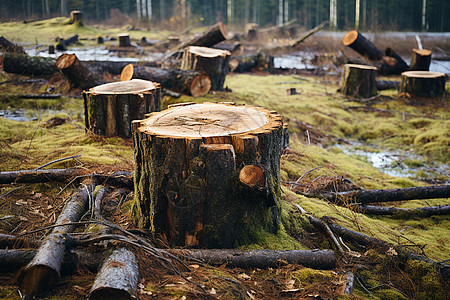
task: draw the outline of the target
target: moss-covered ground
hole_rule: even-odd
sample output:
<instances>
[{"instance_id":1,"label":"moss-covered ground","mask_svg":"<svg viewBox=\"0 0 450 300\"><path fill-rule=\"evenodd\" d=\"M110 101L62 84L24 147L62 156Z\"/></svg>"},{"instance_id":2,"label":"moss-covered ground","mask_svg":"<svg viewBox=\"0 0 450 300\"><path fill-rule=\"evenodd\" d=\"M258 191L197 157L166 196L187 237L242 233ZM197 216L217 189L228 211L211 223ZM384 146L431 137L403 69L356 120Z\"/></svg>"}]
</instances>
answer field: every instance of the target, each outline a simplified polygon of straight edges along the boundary
<instances>
[{"instance_id":1,"label":"moss-covered ground","mask_svg":"<svg viewBox=\"0 0 450 300\"><path fill-rule=\"evenodd\" d=\"M421 155L419 159L412 159L407 162L412 166L432 162L439 164L449 164L450 124L449 97L435 100L398 98L395 90L384 91L379 98L368 100L347 98L337 93L339 79L335 76L244 74L228 76L225 85L233 92L216 92L200 98L184 96L178 98L164 97L163 106L179 102L232 101L237 103L261 106L278 111L289 125L291 147L284 151L281 161L281 178L284 183L282 200L281 229L278 234L265 234L262 244L242 246L246 248L290 249L335 248L331 241L314 230L305 215L300 212L298 205L317 218L327 216L340 225L395 244L414 252L422 252L435 261L448 260L450 253L450 220L448 216L435 216L427 218L400 218L368 216L318 198L308 198L295 192L292 183L306 174L298 183L313 185L313 180L325 176L332 178L347 178L359 187L373 189L410 187L427 185L418 174L409 178L393 177L382 173L360 157L347 155L334 144L360 142L362 149L400 150ZM335 271L319 271L291 266L265 270L243 270L189 265L192 272L187 276L204 287L206 294L184 279L160 270L143 276L140 298L193 299L200 297L232 299L274 298L369 299L448 299L448 281L444 281L436 271L427 264L397 259L395 254L351 249L360 252L352 258L340 259L338 267ZM82 155L76 159L52 165L56 168L75 166L85 169L87 173L105 173L121 170L133 171L134 165L132 141L119 138L103 138L86 133L84 126L82 99L67 96L68 85L60 78L42 82L29 82L30 78L13 76L0 72L0 108L12 110L23 107L38 120L21 122L0 118L0 171L31 169L53 160L74 155ZM21 232L29 226L42 227L54 221L54 208L71 194L64 184L35 184L13 191L16 186L0 185L0 194L12 193L0 199L0 233ZM55 23L44 22L0 24L0 30L9 40L28 42L31 35L40 42L51 43L50 35L73 34L86 35L90 38L122 32L123 28L110 31L96 27L78 28L74 25L64 24L65 32L56 26L63 20L53 19ZM47 299L57 297L68 299L86 297L94 274L84 274L83 278L67 277ZM20 94L44 92L51 86L63 93L63 98L55 100L32 100L20 99ZM417 200L386 204L401 207L418 207L450 204L448 199ZM342 295L346 274L350 269L364 282L356 283L352 297ZM13 283L8 281L13 275L0 275L4 288L0 288L0 297L18 299ZM121 225L130 227L128 212L130 205L128 197L117 214ZM65 123L56 127L45 126L46 121L56 117L66 119ZM449 180L447 176L436 174L432 180L439 183ZM300 94L287 96L286 89L295 87ZM20 40L20 31L29 30L27 40ZM138 39L143 32L130 32ZM26 209L27 203L35 209Z\"/></svg>"}]
</instances>

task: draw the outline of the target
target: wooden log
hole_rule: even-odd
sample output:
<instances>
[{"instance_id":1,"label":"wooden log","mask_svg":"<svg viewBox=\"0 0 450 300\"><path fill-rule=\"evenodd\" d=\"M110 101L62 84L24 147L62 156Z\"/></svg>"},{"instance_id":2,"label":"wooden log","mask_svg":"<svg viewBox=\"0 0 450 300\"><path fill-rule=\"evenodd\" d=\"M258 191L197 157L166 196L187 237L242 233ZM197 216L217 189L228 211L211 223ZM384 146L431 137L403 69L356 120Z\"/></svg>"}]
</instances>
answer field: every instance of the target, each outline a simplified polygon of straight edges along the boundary
<instances>
[{"instance_id":1,"label":"wooden log","mask_svg":"<svg viewBox=\"0 0 450 300\"><path fill-rule=\"evenodd\" d=\"M368 60L375 61L379 60L383 57L383 53L378 49L368 40L361 34L357 30L352 30L345 35L343 39L343 44L351 48L357 52L362 56L367 58Z\"/></svg>"},{"instance_id":2,"label":"wooden log","mask_svg":"<svg viewBox=\"0 0 450 300\"><path fill-rule=\"evenodd\" d=\"M245 25L245 29L244 38L248 41L253 41L257 39L258 35L257 36L259 25L255 23L248 23Z\"/></svg>"},{"instance_id":3,"label":"wooden log","mask_svg":"<svg viewBox=\"0 0 450 300\"><path fill-rule=\"evenodd\" d=\"M223 90L223 85L227 74L229 70L228 62L231 55L229 51L210 48L193 46L188 46L184 51L180 69L183 70L194 70L206 74L211 80L211 90L215 91L219 91Z\"/></svg>"},{"instance_id":4,"label":"wooden log","mask_svg":"<svg viewBox=\"0 0 450 300\"><path fill-rule=\"evenodd\" d=\"M81 174L81 170L77 169L47 169L45 170L40 170L36 171L32 170L10 171L4 172L0 172L0 184L21 183L32 183L53 182L51 181L59 182L63 182L73 177L77 176Z\"/></svg>"},{"instance_id":5,"label":"wooden log","mask_svg":"<svg viewBox=\"0 0 450 300\"><path fill-rule=\"evenodd\" d=\"M131 47L130 37L128 33L123 33L118 35L119 47Z\"/></svg>"},{"instance_id":6,"label":"wooden log","mask_svg":"<svg viewBox=\"0 0 450 300\"><path fill-rule=\"evenodd\" d=\"M170 245L192 246L196 244L210 248L227 248L253 241L257 230L273 230L271 203L252 192L247 192L234 174L247 164L259 165L265 169L267 178L268 191L276 197L280 197L280 159L282 148L284 131L282 117L275 112L252 106L236 106L232 104L204 103L172 106L166 111L150 114L147 119L133 122L133 136L135 148L135 195L132 211L132 219L141 228L148 228L155 234L160 234L166 238ZM246 221L252 219L251 225Z\"/></svg>"},{"instance_id":7,"label":"wooden log","mask_svg":"<svg viewBox=\"0 0 450 300\"><path fill-rule=\"evenodd\" d=\"M431 50L423 49L413 49L411 58L411 62L409 70L414 71L429 71L429 67L431 62L432 51Z\"/></svg>"},{"instance_id":8,"label":"wooden log","mask_svg":"<svg viewBox=\"0 0 450 300\"><path fill-rule=\"evenodd\" d=\"M426 207L412 208L383 207L379 206L369 205L358 205L358 210L364 214L383 215L391 215L397 218L404 218L425 217L429 217L435 215L450 215L450 205L443 205Z\"/></svg>"},{"instance_id":9,"label":"wooden log","mask_svg":"<svg viewBox=\"0 0 450 300\"><path fill-rule=\"evenodd\" d=\"M398 89L397 88L399 87L400 83L399 81L378 80L377 79L376 83L377 90Z\"/></svg>"},{"instance_id":10,"label":"wooden log","mask_svg":"<svg viewBox=\"0 0 450 300\"><path fill-rule=\"evenodd\" d=\"M78 10L74 10L70 12L70 23L72 24L80 22L82 22L82 11Z\"/></svg>"},{"instance_id":11,"label":"wooden log","mask_svg":"<svg viewBox=\"0 0 450 300\"><path fill-rule=\"evenodd\" d=\"M124 248L120 248L116 250L106 259L98 273L90 292L89 299L95 300L96 299L132 299L136 297L137 288L139 277L139 268L137 259L134 253Z\"/></svg>"},{"instance_id":12,"label":"wooden log","mask_svg":"<svg viewBox=\"0 0 450 300\"><path fill-rule=\"evenodd\" d=\"M395 52L392 48L386 48L385 53L386 56L383 57L382 60L383 63L380 68L380 73L383 74L387 75L396 74L400 74L403 72L408 70L409 68L408 64L404 61L400 55Z\"/></svg>"},{"instance_id":13,"label":"wooden log","mask_svg":"<svg viewBox=\"0 0 450 300\"><path fill-rule=\"evenodd\" d=\"M408 71L402 73L401 78L401 83L399 89L399 93L407 93L413 96L419 97L432 98L440 97L445 94L445 90L446 74L438 72L420 71Z\"/></svg>"},{"instance_id":14,"label":"wooden log","mask_svg":"<svg viewBox=\"0 0 450 300\"><path fill-rule=\"evenodd\" d=\"M181 44L174 48L169 50L164 56L164 59L172 56L177 54L181 50L187 47L192 46L211 47L220 42L228 39L228 32L225 25L221 21L211 27L205 32L199 35L188 41Z\"/></svg>"},{"instance_id":15,"label":"wooden log","mask_svg":"<svg viewBox=\"0 0 450 300\"><path fill-rule=\"evenodd\" d=\"M242 250L198 249L184 250L177 251L188 257L203 261L208 264L216 266L220 266L224 264L228 267L235 268L275 268L289 264L298 264L308 268L329 270L336 268L336 258L333 250L252 250L246 251Z\"/></svg>"},{"instance_id":16,"label":"wooden log","mask_svg":"<svg viewBox=\"0 0 450 300\"><path fill-rule=\"evenodd\" d=\"M226 40L224 41L219 43L213 46L214 49L226 50L233 54L237 52L240 52L242 48L242 44L241 43L237 41L232 41Z\"/></svg>"},{"instance_id":17,"label":"wooden log","mask_svg":"<svg viewBox=\"0 0 450 300\"><path fill-rule=\"evenodd\" d=\"M211 81L208 75L195 71L189 71L173 69L170 70L151 67L129 65L123 69L121 76L121 80L130 78L144 79L160 83L163 88L180 93L190 95L194 97L198 97L206 95L211 90Z\"/></svg>"},{"instance_id":18,"label":"wooden log","mask_svg":"<svg viewBox=\"0 0 450 300\"><path fill-rule=\"evenodd\" d=\"M101 80L96 77L81 61L79 61L75 54L67 54L65 53L60 56L56 62L56 66L68 80L72 88L88 89L101 83Z\"/></svg>"},{"instance_id":19,"label":"wooden log","mask_svg":"<svg viewBox=\"0 0 450 300\"><path fill-rule=\"evenodd\" d=\"M258 71L265 71L272 72L274 68L273 56L268 55L262 52L255 54L249 54L241 56L236 57L230 60L229 67L230 65L230 70L236 73L242 73Z\"/></svg>"},{"instance_id":20,"label":"wooden log","mask_svg":"<svg viewBox=\"0 0 450 300\"><path fill-rule=\"evenodd\" d=\"M0 48L2 51L16 53L21 54L25 54L24 48L11 42L2 36L0 36Z\"/></svg>"},{"instance_id":21,"label":"wooden log","mask_svg":"<svg viewBox=\"0 0 450 300\"><path fill-rule=\"evenodd\" d=\"M340 91L345 95L356 96L367 98L374 96L378 94L376 83L376 74L377 68L363 65L345 64L343 68Z\"/></svg>"},{"instance_id":22,"label":"wooden log","mask_svg":"<svg viewBox=\"0 0 450 300\"><path fill-rule=\"evenodd\" d=\"M23 247L38 247L40 243L30 239L24 238L17 238L17 237L13 235L3 234L0 233L0 248L16 248ZM0 264L1 266L1 261Z\"/></svg>"},{"instance_id":23,"label":"wooden log","mask_svg":"<svg viewBox=\"0 0 450 300\"><path fill-rule=\"evenodd\" d=\"M92 73L97 74L109 73L113 75L120 75L122 72L123 68L129 64L130 64L134 63L130 61L129 62L115 61L83 61L83 62L88 68ZM145 62L148 63L150 62Z\"/></svg>"},{"instance_id":24,"label":"wooden log","mask_svg":"<svg viewBox=\"0 0 450 300\"><path fill-rule=\"evenodd\" d=\"M94 174L90 175L90 176L94 182L98 185L106 185L116 187L120 187L124 188L133 189L134 185L133 180L133 172L118 171L110 175L106 175Z\"/></svg>"},{"instance_id":25,"label":"wooden log","mask_svg":"<svg viewBox=\"0 0 450 300\"><path fill-rule=\"evenodd\" d=\"M19 274L18 281L20 291L25 295L35 295L52 287L59 282L61 266L64 254L66 240L65 235L73 231L75 227L73 225L55 227L42 243L33 259ZM68 222L75 222L79 220L86 210L89 199L89 192L84 188L73 195L71 199L64 208L55 223L57 225L61 225Z\"/></svg>"},{"instance_id":26,"label":"wooden log","mask_svg":"<svg viewBox=\"0 0 450 300\"><path fill-rule=\"evenodd\" d=\"M3 68L5 72L9 73L25 75L40 76L47 76L52 75L59 72L55 65L55 60L51 58L47 58L36 56L29 56L25 54L6 52L3 56Z\"/></svg>"},{"instance_id":27,"label":"wooden log","mask_svg":"<svg viewBox=\"0 0 450 300\"><path fill-rule=\"evenodd\" d=\"M78 38L80 37L77 35L75 35L67 39L62 39L62 42L63 40L65 46L69 46L73 44L79 44Z\"/></svg>"},{"instance_id":28,"label":"wooden log","mask_svg":"<svg viewBox=\"0 0 450 300\"><path fill-rule=\"evenodd\" d=\"M55 46L53 45L49 45L48 49L48 53L51 54L55 54Z\"/></svg>"},{"instance_id":29,"label":"wooden log","mask_svg":"<svg viewBox=\"0 0 450 300\"><path fill-rule=\"evenodd\" d=\"M154 111L159 111L160 107L161 88L159 84L144 80L134 79L130 81L126 81L110 83L94 87L82 93L84 101L85 115L85 122L86 128L95 134L109 136L131 137L131 121L137 119L142 119L146 113Z\"/></svg>"}]
</instances>

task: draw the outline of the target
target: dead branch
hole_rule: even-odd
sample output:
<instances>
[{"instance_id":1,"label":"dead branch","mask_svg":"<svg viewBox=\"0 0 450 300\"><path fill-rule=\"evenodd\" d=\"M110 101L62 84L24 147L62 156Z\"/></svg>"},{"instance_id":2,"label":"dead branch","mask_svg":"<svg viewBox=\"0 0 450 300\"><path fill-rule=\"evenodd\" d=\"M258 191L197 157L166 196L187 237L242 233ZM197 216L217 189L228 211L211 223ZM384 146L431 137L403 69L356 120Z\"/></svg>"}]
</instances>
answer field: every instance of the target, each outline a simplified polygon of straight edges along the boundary
<instances>
[{"instance_id":1,"label":"dead branch","mask_svg":"<svg viewBox=\"0 0 450 300\"><path fill-rule=\"evenodd\" d=\"M28 170L14 171L0 172L0 184L21 183L35 183L50 182L54 181L57 182L61 182L65 181L70 178L79 175L82 171L79 169L49 169L45 170Z\"/></svg>"},{"instance_id":2,"label":"dead branch","mask_svg":"<svg viewBox=\"0 0 450 300\"><path fill-rule=\"evenodd\" d=\"M435 215L450 215L450 205L443 205L426 207L412 208L383 207L379 206L367 205L358 205L358 210L365 214L382 215L391 215L398 218L428 217Z\"/></svg>"},{"instance_id":3,"label":"dead branch","mask_svg":"<svg viewBox=\"0 0 450 300\"><path fill-rule=\"evenodd\" d=\"M51 162L45 164L38 167L33 170L34 171L36 171L54 163L59 162L70 159L72 159L82 156L80 155L75 155L73 156L67 157L51 161Z\"/></svg>"},{"instance_id":4,"label":"dead branch","mask_svg":"<svg viewBox=\"0 0 450 300\"><path fill-rule=\"evenodd\" d=\"M330 21L325 21L320 24L307 32L299 39L292 43L291 43L290 47L295 47L299 44L303 42L308 38L317 32L323 29L329 22Z\"/></svg>"}]
</instances>

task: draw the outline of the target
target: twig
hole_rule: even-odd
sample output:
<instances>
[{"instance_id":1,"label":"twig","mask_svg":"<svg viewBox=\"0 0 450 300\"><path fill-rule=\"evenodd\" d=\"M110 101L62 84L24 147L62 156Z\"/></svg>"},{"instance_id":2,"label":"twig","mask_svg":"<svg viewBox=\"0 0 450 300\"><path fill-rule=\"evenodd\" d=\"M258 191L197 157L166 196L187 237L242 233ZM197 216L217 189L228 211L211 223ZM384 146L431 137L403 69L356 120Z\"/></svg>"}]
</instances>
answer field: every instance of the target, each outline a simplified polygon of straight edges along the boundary
<instances>
[{"instance_id":1,"label":"twig","mask_svg":"<svg viewBox=\"0 0 450 300\"><path fill-rule=\"evenodd\" d=\"M314 168L306 172L298 178L295 182L296 183L291 184L290 190L291 189L292 191L293 186L291 185L296 184L298 184L299 181L303 179L306 175L320 168L322 168L322 166L321 166Z\"/></svg>"},{"instance_id":2,"label":"twig","mask_svg":"<svg viewBox=\"0 0 450 300\"><path fill-rule=\"evenodd\" d=\"M70 159L73 159L81 156L81 154L79 155L77 155L63 158L55 160L38 167L33 170L36 171L45 167L51 164L62 161Z\"/></svg>"},{"instance_id":3,"label":"twig","mask_svg":"<svg viewBox=\"0 0 450 300\"><path fill-rule=\"evenodd\" d=\"M8 196L10 194L15 191L24 187L26 186L24 185L17 187L9 191L2 195L0 195L0 198Z\"/></svg>"}]
</instances>

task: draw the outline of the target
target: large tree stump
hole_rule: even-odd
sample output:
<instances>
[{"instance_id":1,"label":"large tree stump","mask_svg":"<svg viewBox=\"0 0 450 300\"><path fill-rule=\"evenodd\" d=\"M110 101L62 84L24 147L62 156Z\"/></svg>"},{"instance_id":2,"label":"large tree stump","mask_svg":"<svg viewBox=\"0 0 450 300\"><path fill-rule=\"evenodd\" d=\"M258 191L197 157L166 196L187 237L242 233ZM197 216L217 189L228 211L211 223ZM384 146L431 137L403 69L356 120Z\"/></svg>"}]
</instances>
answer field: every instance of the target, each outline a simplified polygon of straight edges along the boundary
<instances>
[{"instance_id":1,"label":"large tree stump","mask_svg":"<svg viewBox=\"0 0 450 300\"><path fill-rule=\"evenodd\" d=\"M359 96L365 98L371 97L377 95L376 74L377 69L374 67L362 65L350 64L345 64L343 70L341 81L341 88L340 86L341 93L346 94L344 95Z\"/></svg>"},{"instance_id":2,"label":"large tree stump","mask_svg":"<svg viewBox=\"0 0 450 300\"><path fill-rule=\"evenodd\" d=\"M117 82L100 85L83 92L85 116L85 125L87 129L98 135L131 137L131 120L142 119L146 113L160 110L160 95L161 88L159 84L143 80L135 79L129 81Z\"/></svg>"},{"instance_id":3,"label":"large tree stump","mask_svg":"<svg viewBox=\"0 0 450 300\"><path fill-rule=\"evenodd\" d=\"M445 83L446 79L444 73L437 72L421 71L408 71L402 73L402 78L399 90L400 93L407 93L413 96L420 97L433 98L441 96L445 94Z\"/></svg>"},{"instance_id":4,"label":"large tree stump","mask_svg":"<svg viewBox=\"0 0 450 300\"><path fill-rule=\"evenodd\" d=\"M236 106L230 103L224 104L204 103L171 106L168 110L150 114L147 119L133 121L133 136L135 148L135 196L132 208L132 218L140 228L149 228L154 234L162 236L171 246L200 246L212 248L225 248L257 241L263 232L277 230L278 210L276 198L280 197L280 157L285 139L282 117L273 111L251 106ZM258 171L252 172L248 165L254 166Z\"/></svg>"},{"instance_id":5,"label":"large tree stump","mask_svg":"<svg viewBox=\"0 0 450 300\"><path fill-rule=\"evenodd\" d=\"M410 70L413 71L429 71L429 68L431 61L432 50L422 49L413 49L412 55L411 58Z\"/></svg>"},{"instance_id":6,"label":"large tree stump","mask_svg":"<svg viewBox=\"0 0 450 300\"><path fill-rule=\"evenodd\" d=\"M80 61L75 54L62 54L56 62L56 66L63 74L68 80L72 88L76 88L78 87L82 89L88 89L101 83L101 81L87 68L85 64Z\"/></svg>"},{"instance_id":7,"label":"large tree stump","mask_svg":"<svg viewBox=\"0 0 450 300\"><path fill-rule=\"evenodd\" d=\"M181 70L194 70L207 74L211 80L211 90L223 90L223 86L227 72L229 71L228 61L231 54L230 51L203 47L192 46L185 48L181 65Z\"/></svg>"},{"instance_id":8,"label":"large tree stump","mask_svg":"<svg viewBox=\"0 0 450 300\"><path fill-rule=\"evenodd\" d=\"M79 22L83 21L82 20L82 12L79 10L74 10L70 12L70 23L73 24Z\"/></svg>"}]
</instances>

